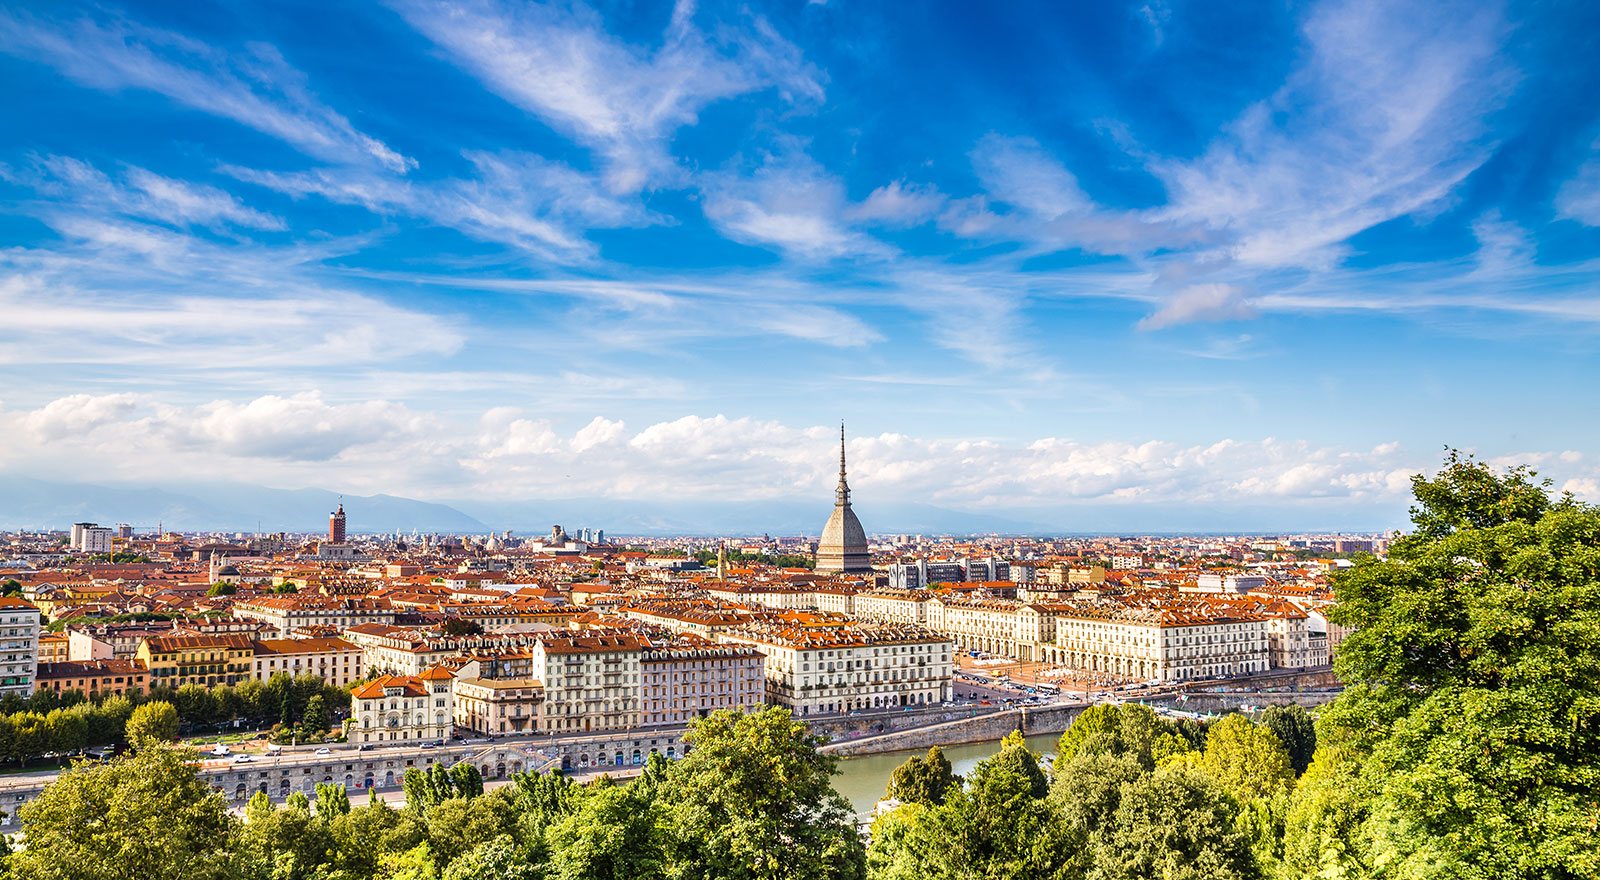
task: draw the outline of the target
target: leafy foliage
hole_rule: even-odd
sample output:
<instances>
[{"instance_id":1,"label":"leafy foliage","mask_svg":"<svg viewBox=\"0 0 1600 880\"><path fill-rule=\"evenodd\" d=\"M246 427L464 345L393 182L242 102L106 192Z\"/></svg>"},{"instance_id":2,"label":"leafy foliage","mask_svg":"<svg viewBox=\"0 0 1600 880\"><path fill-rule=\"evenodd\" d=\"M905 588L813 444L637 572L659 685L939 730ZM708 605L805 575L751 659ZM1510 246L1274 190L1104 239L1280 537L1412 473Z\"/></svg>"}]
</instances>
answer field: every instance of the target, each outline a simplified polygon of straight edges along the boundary
<instances>
[{"instance_id":1,"label":"leafy foliage","mask_svg":"<svg viewBox=\"0 0 1600 880\"><path fill-rule=\"evenodd\" d=\"M913 756L892 772L887 791L888 796L905 803L917 803L936 806L943 803L948 792L960 783L960 779L953 773L951 765L940 747L932 746L925 756Z\"/></svg>"},{"instance_id":2,"label":"leafy foliage","mask_svg":"<svg viewBox=\"0 0 1600 880\"><path fill-rule=\"evenodd\" d=\"M1443 471L1431 479L1415 478L1414 532L1394 544L1386 561L1364 560L1337 579L1334 621L1353 629L1335 660L1340 677L1355 684L1318 717L1318 751L1289 815L1285 850L1292 869L1325 871L1328 877L1469 876L1557 879L1600 876L1596 791L1600 791L1600 512L1566 497L1556 499L1523 467L1501 472L1452 452Z\"/></svg>"},{"instance_id":3,"label":"leafy foliage","mask_svg":"<svg viewBox=\"0 0 1600 880\"><path fill-rule=\"evenodd\" d=\"M199 779L174 749L152 745L133 757L103 765L83 764L62 775L39 796L22 807L18 814L26 828L27 848L9 858L13 876L45 880L226 880L234 876L234 857L229 845L235 826L220 795Z\"/></svg>"}]
</instances>

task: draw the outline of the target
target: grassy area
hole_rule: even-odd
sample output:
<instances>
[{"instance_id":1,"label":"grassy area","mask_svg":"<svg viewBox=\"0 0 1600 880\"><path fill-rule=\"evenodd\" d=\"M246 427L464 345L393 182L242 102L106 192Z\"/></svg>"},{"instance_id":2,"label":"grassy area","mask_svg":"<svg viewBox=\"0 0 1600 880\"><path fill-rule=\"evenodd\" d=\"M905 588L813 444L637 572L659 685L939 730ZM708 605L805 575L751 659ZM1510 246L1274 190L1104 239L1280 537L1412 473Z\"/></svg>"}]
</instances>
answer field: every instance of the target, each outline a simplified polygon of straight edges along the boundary
<instances>
[{"instance_id":1,"label":"grassy area","mask_svg":"<svg viewBox=\"0 0 1600 880\"><path fill-rule=\"evenodd\" d=\"M268 730L247 730L216 734L205 735L185 738L184 743L197 746L221 744L232 745L243 744L258 740L265 741Z\"/></svg>"}]
</instances>

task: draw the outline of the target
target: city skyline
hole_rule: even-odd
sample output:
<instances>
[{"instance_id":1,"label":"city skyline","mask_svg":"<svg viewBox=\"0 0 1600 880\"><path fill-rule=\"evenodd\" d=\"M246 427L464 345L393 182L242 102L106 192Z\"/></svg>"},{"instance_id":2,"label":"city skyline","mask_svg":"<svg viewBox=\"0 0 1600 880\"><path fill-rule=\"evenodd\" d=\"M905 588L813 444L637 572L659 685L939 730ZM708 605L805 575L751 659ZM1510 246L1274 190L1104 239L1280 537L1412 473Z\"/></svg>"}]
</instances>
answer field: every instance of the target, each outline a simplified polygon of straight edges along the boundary
<instances>
[{"instance_id":1,"label":"city skyline","mask_svg":"<svg viewBox=\"0 0 1600 880\"><path fill-rule=\"evenodd\" d=\"M1422 6L1327 2L1254 10L1158 3L1124 9L949 5L916 20L858 4L528 6L482 1L451 6L211 8L0 4L0 69L14 86L0 151L6 247L0 253L0 478L187 490L219 482L475 504L506 517L521 503L595 499L647 508L748 504L750 513L824 509L834 479L832 425L848 420L852 486L869 532L894 526L881 512L916 505L1076 531L1145 529L1387 528L1403 524L1411 474L1436 470L1446 445L1537 468L1584 499L1600 500L1600 450L1593 449L1600 237L1600 75L1581 49L1600 13L1581 4Z\"/></svg>"}]
</instances>

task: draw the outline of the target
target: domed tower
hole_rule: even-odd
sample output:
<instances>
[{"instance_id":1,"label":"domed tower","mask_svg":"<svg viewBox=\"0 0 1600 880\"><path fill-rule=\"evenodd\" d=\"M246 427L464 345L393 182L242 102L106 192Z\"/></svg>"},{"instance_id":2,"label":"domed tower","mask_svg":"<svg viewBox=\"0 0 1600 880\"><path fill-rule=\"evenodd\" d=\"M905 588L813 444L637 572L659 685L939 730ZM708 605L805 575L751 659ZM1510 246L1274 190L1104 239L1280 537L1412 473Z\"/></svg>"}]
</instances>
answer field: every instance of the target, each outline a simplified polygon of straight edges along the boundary
<instances>
[{"instance_id":1,"label":"domed tower","mask_svg":"<svg viewBox=\"0 0 1600 880\"><path fill-rule=\"evenodd\" d=\"M824 527L816 555L816 571L822 573L864 573L872 571L865 532L851 506L850 491L846 479L845 440L844 426L841 422L840 470L834 509Z\"/></svg>"}]
</instances>

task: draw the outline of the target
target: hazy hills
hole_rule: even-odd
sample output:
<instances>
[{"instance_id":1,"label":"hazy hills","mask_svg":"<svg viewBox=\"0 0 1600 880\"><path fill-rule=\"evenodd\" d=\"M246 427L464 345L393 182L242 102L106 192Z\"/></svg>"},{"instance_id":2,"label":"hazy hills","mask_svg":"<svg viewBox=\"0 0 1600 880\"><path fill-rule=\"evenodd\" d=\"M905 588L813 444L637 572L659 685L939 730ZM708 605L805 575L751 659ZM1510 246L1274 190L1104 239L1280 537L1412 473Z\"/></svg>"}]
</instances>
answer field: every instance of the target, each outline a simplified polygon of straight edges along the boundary
<instances>
[{"instance_id":1,"label":"hazy hills","mask_svg":"<svg viewBox=\"0 0 1600 880\"><path fill-rule=\"evenodd\" d=\"M569 529L600 528L614 535L730 534L817 535L831 510L832 497L770 501L637 500L590 498L496 502L465 500L431 502L389 495L357 496L321 489L279 489L243 484L166 485L149 487L60 482L0 474L0 528L65 528L74 521L127 522L145 531L159 524L179 530L320 532L326 528L328 512L343 498L352 534L417 530L442 533L543 532L557 522ZM1000 513L962 511L911 502L875 501L857 494L856 511L871 534L1058 534L1249 533L1306 531L1366 531L1401 525L1403 510L1379 517L1365 507L1332 503L1289 508L1239 503L1219 505L1110 504L1069 499L1049 509L1021 508Z\"/></svg>"}]
</instances>

